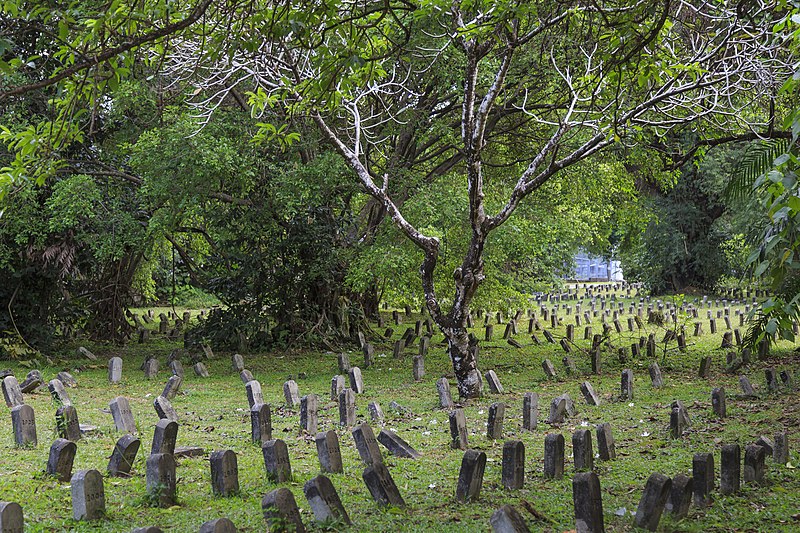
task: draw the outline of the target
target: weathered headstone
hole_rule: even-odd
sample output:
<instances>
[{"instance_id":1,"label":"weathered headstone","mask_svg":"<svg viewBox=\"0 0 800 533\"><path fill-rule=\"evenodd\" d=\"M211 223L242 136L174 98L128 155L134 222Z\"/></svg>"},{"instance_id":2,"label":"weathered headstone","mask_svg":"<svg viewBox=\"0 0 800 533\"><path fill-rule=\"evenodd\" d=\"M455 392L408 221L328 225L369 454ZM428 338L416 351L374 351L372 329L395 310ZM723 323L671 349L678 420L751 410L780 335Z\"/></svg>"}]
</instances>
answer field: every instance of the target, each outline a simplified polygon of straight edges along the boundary
<instances>
[{"instance_id":1,"label":"weathered headstone","mask_svg":"<svg viewBox=\"0 0 800 533\"><path fill-rule=\"evenodd\" d=\"M649 365L649 372L653 388L659 388L663 387L663 380L661 372L659 366L656 361Z\"/></svg>"},{"instance_id":2,"label":"weathered headstone","mask_svg":"<svg viewBox=\"0 0 800 533\"><path fill-rule=\"evenodd\" d=\"M24 527L24 519L22 507L17 502L0 502L0 532L5 533L23 533Z\"/></svg>"},{"instance_id":3,"label":"weathered headstone","mask_svg":"<svg viewBox=\"0 0 800 533\"><path fill-rule=\"evenodd\" d=\"M764 435L762 435L756 440L755 444L764 448L767 455L772 455L774 448L774 444L770 438Z\"/></svg>"},{"instance_id":4,"label":"weathered headstone","mask_svg":"<svg viewBox=\"0 0 800 533\"><path fill-rule=\"evenodd\" d=\"M705 507L710 506L712 502L711 493L714 489L715 479L713 454L709 453L699 453L694 455L692 466L693 490L693 500L696 507Z\"/></svg>"},{"instance_id":5,"label":"weathered headstone","mask_svg":"<svg viewBox=\"0 0 800 533\"><path fill-rule=\"evenodd\" d=\"M563 435L551 433L545 436L544 447L544 474L546 478L555 479L559 479L563 476L564 468L564 455L565 443Z\"/></svg>"},{"instance_id":6,"label":"weathered headstone","mask_svg":"<svg viewBox=\"0 0 800 533\"><path fill-rule=\"evenodd\" d=\"M486 463L487 458L484 452L476 450L466 450L462 459L456 490L456 500L463 503L478 500L482 486Z\"/></svg>"},{"instance_id":7,"label":"weathered headstone","mask_svg":"<svg viewBox=\"0 0 800 533\"><path fill-rule=\"evenodd\" d=\"M788 434L785 432L780 432L775 434L774 439L774 445L772 453L773 460L775 463L785 465L789 459L789 451Z\"/></svg>"},{"instance_id":8,"label":"weathered headstone","mask_svg":"<svg viewBox=\"0 0 800 533\"><path fill-rule=\"evenodd\" d=\"M439 401L439 408L452 409L454 406L450 390L450 385L447 378L442 378L438 379L436 383Z\"/></svg>"},{"instance_id":9,"label":"weathered headstone","mask_svg":"<svg viewBox=\"0 0 800 533\"><path fill-rule=\"evenodd\" d=\"M16 445L22 447L30 445L37 446L37 435L34 410L31 406L24 404L12 408L11 411L13 431Z\"/></svg>"},{"instance_id":10,"label":"weathered headstone","mask_svg":"<svg viewBox=\"0 0 800 533\"><path fill-rule=\"evenodd\" d=\"M198 362L193 365L193 369L195 373L199 377L204 378L208 378L209 376L208 370L203 362Z\"/></svg>"},{"instance_id":11,"label":"weathered headstone","mask_svg":"<svg viewBox=\"0 0 800 533\"><path fill-rule=\"evenodd\" d=\"M360 394L364 393L364 384L362 375L361 371L359 367L351 367L349 374L349 379L351 388L355 394Z\"/></svg>"},{"instance_id":12,"label":"weathered headstone","mask_svg":"<svg viewBox=\"0 0 800 533\"><path fill-rule=\"evenodd\" d=\"M741 476L741 447L737 444L730 444L728 445L723 445L721 450L720 473L720 492L723 494L733 494L739 491Z\"/></svg>"},{"instance_id":13,"label":"weathered headstone","mask_svg":"<svg viewBox=\"0 0 800 533\"><path fill-rule=\"evenodd\" d=\"M172 375L167 381L161 395L169 400L174 399L178 392L182 384L183 380L180 376Z\"/></svg>"},{"instance_id":14,"label":"weathered headstone","mask_svg":"<svg viewBox=\"0 0 800 533\"><path fill-rule=\"evenodd\" d=\"M120 357L113 357L109 360L108 367L108 378L110 383L115 384L121 382L122 372L122 366L123 362Z\"/></svg>"},{"instance_id":15,"label":"weathered headstone","mask_svg":"<svg viewBox=\"0 0 800 533\"><path fill-rule=\"evenodd\" d=\"M553 364L550 360L546 358L542 362L542 367L548 379L557 379L557 374Z\"/></svg>"},{"instance_id":16,"label":"weathered headstone","mask_svg":"<svg viewBox=\"0 0 800 533\"><path fill-rule=\"evenodd\" d=\"M339 420L340 425L349 427L355 424L356 420L355 405L355 394L351 388L345 388L339 395Z\"/></svg>"},{"instance_id":17,"label":"weathered headstone","mask_svg":"<svg viewBox=\"0 0 800 533\"><path fill-rule=\"evenodd\" d=\"M252 380L245 385L247 397L249 404L251 408L257 404L264 403L264 400L262 390L260 383L256 380Z\"/></svg>"},{"instance_id":18,"label":"weathered headstone","mask_svg":"<svg viewBox=\"0 0 800 533\"><path fill-rule=\"evenodd\" d=\"M318 417L318 398L316 394L310 394L300 398L300 425L302 429L313 435L317 433Z\"/></svg>"},{"instance_id":19,"label":"weathered headstone","mask_svg":"<svg viewBox=\"0 0 800 533\"><path fill-rule=\"evenodd\" d=\"M394 455L398 457L414 459L421 457L421 454L395 433L391 430L387 429L382 429L379 433L377 440L382 444Z\"/></svg>"},{"instance_id":20,"label":"weathered headstone","mask_svg":"<svg viewBox=\"0 0 800 533\"><path fill-rule=\"evenodd\" d=\"M708 356L701 358L698 374L699 377L706 379L709 377L712 360L711 356Z\"/></svg>"},{"instance_id":21,"label":"weathered headstone","mask_svg":"<svg viewBox=\"0 0 800 533\"><path fill-rule=\"evenodd\" d=\"M566 399L562 397L556 397L551 402L548 420L548 424L553 425L564 423L566 412Z\"/></svg>"},{"instance_id":22,"label":"weathered headstone","mask_svg":"<svg viewBox=\"0 0 800 533\"><path fill-rule=\"evenodd\" d=\"M369 466L383 461L380 449L371 427L367 423L362 423L353 428L352 433L358 453L365 465Z\"/></svg>"},{"instance_id":23,"label":"weathered headstone","mask_svg":"<svg viewBox=\"0 0 800 533\"><path fill-rule=\"evenodd\" d=\"M636 513L634 522L637 527L643 528L652 531L656 531L663 511L671 490L671 482L670 478L659 473L653 473L648 479L641 497Z\"/></svg>"},{"instance_id":24,"label":"weathered headstone","mask_svg":"<svg viewBox=\"0 0 800 533\"><path fill-rule=\"evenodd\" d=\"M590 383L587 381L581 384L580 388L583 395L587 404L594 406L600 406L600 400Z\"/></svg>"},{"instance_id":25,"label":"weathered headstone","mask_svg":"<svg viewBox=\"0 0 800 533\"><path fill-rule=\"evenodd\" d=\"M392 505L398 507L405 507L405 503L388 469L382 462L379 462L367 467L363 472L362 477L370 492L374 500L381 505Z\"/></svg>"},{"instance_id":26,"label":"weathered headstone","mask_svg":"<svg viewBox=\"0 0 800 533\"><path fill-rule=\"evenodd\" d=\"M87 348L83 347L79 347L77 350L78 357L84 357L92 361L96 361L97 357L90 351Z\"/></svg>"},{"instance_id":27,"label":"weathered headstone","mask_svg":"<svg viewBox=\"0 0 800 533\"><path fill-rule=\"evenodd\" d=\"M621 398L630 400L634 398L633 391L633 371L630 369L626 369L622 371L621 378Z\"/></svg>"},{"instance_id":28,"label":"weathered headstone","mask_svg":"<svg viewBox=\"0 0 800 533\"><path fill-rule=\"evenodd\" d=\"M576 473L573 478L573 502L576 528L576 533L601 533L605 532L604 525L601 488L598 476L593 472Z\"/></svg>"},{"instance_id":29,"label":"weathered headstone","mask_svg":"<svg viewBox=\"0 0 800 533\"><path fill-rule=\"evenodd\" d=\"M159 369L159 363L158 359L150 357L146 360L144 364L144 378L149 379L155 378L157 374Z\"/></svg>"},{"instance_id":30,"label":"weathered headstone","mask_svg":"<svg viewBox=\"0 0 800 533\"><path fill-rule=\"evenodd\" d=\"M17 380L12 374L3 378L2 387L5 401L8 407L13 408L24 404L23 394Z\"/></svg>"},{"instance_id":31,"label":"weathered headstone","mask_svg":"<svg viewBox=\"0 0 800 533\"><path fill-rule=\"evenodd\" d=\"M238 533L234 523L230 519L223 517L204 522L200 527L199 533Z\"/></svg>"},{"instance_id":32,"label":"weathered headstone","mask_svg":"<svg viewBox=\"0 0 800 533\"><path fill-rule=\"evenodd\" d=\"M745 483L749 483L760 484L763 480L765 472L765 462L766 450L763 446L755 445L745 446L744 466L743 477Z\"/></svg>"},{"instance_id":33,"label":"weathered headstone","mask_svg":"<svg viewBox=\"0 0 800 533\"><path fill-rule=\"evenodd\" d=\"M726 403L726 398L725 391L724 387L713 388L711 397L712 401L712 408L715 415L720 418L724 418L727 416Z\"/></svg>"},{"instance_id":34,"label":"weathered headstone","mask_svg":"<svg viewBox=\"0 0 800 533\"><path fill-rule=\"evenodd\" d=\"M449 413L450 434L451 438L450 444L451 448L465 450L468 445L468 435L465 415L462 409L455 409Z\"/></svg>"},{"instance_id":35,"label":"weathered headstone","mask_svg":"<svg viewBox=\"0 0 800 533\"><path fill-rule=\"evenodd\" d=\"M321 432L316 435L315 440L320 465L323 472L332 473L343 473L343 468L341 454L339 444L338 436L335 431L330 430L326 432Z\"/></svg>"},{"instance_id":36,"label":"weathered headstone","mask_svg":"<svg viewBox=\"0 0 800 533\"><path fill-rule=\"evenodd\" d=\"M596 426L596 433L598 448L598 453L601 460L606 461L613 460L616 458L615 443L611 427L609 423L603 423Z\"/></svg>"},{"instance_id":37,"label":"weathered headstone","mask_svg":"<svg viewBox=\"0 0 800 533\"><path fill-rule=\"evenodd\" d=\"M775 369L770 367L764 370L767 389L771 392L776 392L780 390L780 383Z\"/></svg>"},{"instance_id":38,"label":"weathered headstone","mask_svg":"<svg viewBox=\"0 0 800 533\"><path fill-rule=\"evenodd\" d=\"M283 391L285 402L288 407L295 407L301 404L300 403L299 388L297 384L294 380L290 379L283 383Z\"/></svg>"},{"instance_id":39,"label":"weathered headstone","mask_svg":"<svg viewBox=\"0 0 800 533\"><path fill-rule=\"evenodd\" d=\"M665 509L673 514L676 519L681 519L686 517L690 506L692 502L693 488L693 479L683 474L679 474L673 477L671 490Z\"/></svg>"},{"instance_id":40,"label":"weathered headstone","mask_svg":"<svg viewBox=\"0 0 800 533\"><path fill-rule=\"evenodd\" d=\"M128 433L136 433L136 427L132 412L127 398L120 396L111 401L109 405L110 409L117 431L122 431Z\"/></svg>"},{"instance_id":41,"label":"weathered headstone","mask_svg":"<svg viewBox=\"0 0 800 533\"><path fill-rule=\"evenodd\" d=\"M151 446L151 454L174 454L175 450L178 428L177 422L169 419L162 419L157 422L154 430L154 434Z\"/></svg>"},{"instance_id":42,"label":"weathered headstone","mask_svg":"<svg viewBox=\"0 0 800 533\"><path fill-rule=\"evenodd\" d=\"M103 478L99 471L93 470L83 470L75 473L71 479L71 494L73 513L74 520L95 520L103 517L105 513L105 499Z\"/></svg>"},{"instance_id":43,"label":"weathered headstone","mask_svg":"<svg viewBox=\"0 0 800 533\"><path fill-rule=\"evenodd\" d=\"M485 378L489 387L490 391L495 394L503 394L504 390L497 375L494 370L490 370L485 373Z\"/></svg>"},{"instance_id":44,"label":"weathered headstone","mask_svg":"<svg viewBox=\"0 0 800 533\"><path fill-rule=\"evenodd\" d=\"M305 483L303 489L306 498L313 512L317 522L325 522L338 521L349 525L351 522L338 494L330 479L321 474Z\"/></svg>"},{"instance_id":45,"label":"weathered headstone","mask_svg":"<svg viewBox=\"0 0 800 533\"><path fill-rule=\"evenodd\" d=\"M69 373L65 371L60 371L55 377L62 382L65 387L74 388L78 386L77 382L73 376Z\"/></svg>"},{"instance_id":46,"label":"weathered headstone","mask_svg":"<svg viewBox=\"0 0 800 533\"><path fill-rule=\"evenodd\" d=\"M234 353L231 357L232 368L234 372L239 373L245 369L245 366L242 354Z\"/></svg>"},{"instance_id":47,"label":"weathered headstone","mask_svg":"<svg viewBox=\"0 0 800 533\"><path fill-rule=\"evenodd\" d=\"M594 454L592 444L591 430L576 430L572 436L572 440L574 467L576 471L587 470L592 470L594 466Z\"/></svg>"},{"instance_id":48,"label":"weathered headstone","mask_svg":"<svg viewBox=\"0 0 800 533\"><path fill-rule=\"evenodd\" d=\"M170 402L162 396L158 396L154 401L154 408L156 412L160 419L165 419L175 421L177 422L178 418L177 413Z\"/></svg>"},{"instance_id":49,"label":"weathered headstone","mask_svg":"<svg viewBox=\"0 0 800 533\"><path fill-rule=\"evenodd\" d=\"M372 422L378 424L383 424L385 417L382 408L378 402L368 402L368 410Z\"/></svg>"},{"instance_id":50,"label":"weathered headstone","mask_svg":"<svg viewBox=\"0 0 800 533\"><path fill-rule=\"evenodd\" d=\"M345 380L344 376L340 375L336 375L332 378L331 382L330 399L333 401L338 401L339 395L345 388Z\"/></svg>"},{"instance_id":51,"label":"weathered headstone","mask_svg":"<svg viewBox=\"0 0 800 533\"><path fill-rule=\"evenodd\" d=\"M48 384L48 389L54 402L59 405L72 405L71 400L65 388L63 383L58 379L52 379Z\"/></svg>"},{"instance_id":52,"label":"weathered headstone","mask_svg":"<svg viewBox=\"0 0 800 533\"><path fill-rule=\"evenodd\" d=\"M529 392L523 395L522 426L524 430L532 431L537 428L539 412L539 397L537 393Z\"/></svg>"},{"instance_id":53,"label":"weathered headstone","mask_svg":"<svg viewBox=\"0 0 800 533\"><path fill-rule=\"evenodd\" d=\"M270 492L265 495L262 500L262 509L264 517L267 523L267 531L284 532L305 533L305 529L296 502L292 493L289 489L281 487Z\"/></svg>"},{"instance_id":54,"label":"weathered headstone","mask_svg":"<svg viewBox=\"0 0 800 533\"><path fill-rule=\"evenodd\" d=\"M505 404L501 402L496 402L491 404L488 410L487 431L487 438L497 440L501 439L503 435L503 428L505 408Z\"/></svg>"},{"instance_id":55,"label":"weathered headstone","mask_svg":"<svg viewBox=\"0 0 800 533\"><path fill-rule=\"evenodd\" d=\"M62 406L57 409L55 418L58 433L60 437L76 442L81 439L81 431L76 409L71 405Z\"/></svg>"},{"instance_id":56,"label":"weathered headstone","mask_svg":"<svg viewBox=\"0 0 800 533\"><path fill-rule=\"evenodd\" d=\"M134 461L140 447L140 440L132 435L126 434L117 441L108 464L107 470L111 476L125 476L129 475Z\"/></svg>"},{"instance_id":57,"label":"weathered headstone","mask_svg":"<svg viewBox=\"0 0 800 533\"><path fill-rule=\"evenodd\" d=\"M412 376L415 381L421 381L425 374L424 367L424 356L418 355L413 357L412 366Z\"/></svg>"},{"instance_id":58,"label":"weathered headstone","mask_svg":"<svg viewBox=\"0 0 800 533\"><path fill-rule=\"evenodd\" d=\"M265 442L262 448L262 453L268 478L276 483L283 483L292 479L292 474L290 460L287 447L284 441L280 439L276 439Z\"/></svg>"},{"instance_id":59,"label":"weathered headstone","mask_svg":"<svg viewBox=\"0 0 800 533\"><path fill-rule=\"evenodd\" d=\"M374 363L375 350L372 344L367 342L363 345L362 349L364 360L363 367L367 368L371 367Z\"/></svg>"},{"instance_id":60,"label":"weathered headstone","mask_svg":"<svg viewBox=\"0 0 800 533\"><path fill-rule=\"evenodd\" d=\"M239 489L238 463L236 453L231 450L218 450L211 453L210 458L210 465L212 485L212 491L214 495L226 497L237 494Z\"/></svg>"},{"instance_id":61,"label":"weathered headstone","mask_svg":"<svg viewBox=\"0 0 800 533\"><path fill-rule=\"evenodd\" d=\"M516 510L512 505L505 505L494 511L490 518L490 522L493 533L530 533L530 531L521 515Z\"/></svg>"},{"instance_id":62,"label":"weathered headstone","mask_svg":"<svg viewBox=\"0 0 800 533\"><path fill-rule=\"evenodd\" d=\"M58 437L50 447L49 457L46 470L47 474L53 476L60 482L66 482L70 480L72 475L72 468L77 449L75 442Z\"/></svg>"}]
</instances>

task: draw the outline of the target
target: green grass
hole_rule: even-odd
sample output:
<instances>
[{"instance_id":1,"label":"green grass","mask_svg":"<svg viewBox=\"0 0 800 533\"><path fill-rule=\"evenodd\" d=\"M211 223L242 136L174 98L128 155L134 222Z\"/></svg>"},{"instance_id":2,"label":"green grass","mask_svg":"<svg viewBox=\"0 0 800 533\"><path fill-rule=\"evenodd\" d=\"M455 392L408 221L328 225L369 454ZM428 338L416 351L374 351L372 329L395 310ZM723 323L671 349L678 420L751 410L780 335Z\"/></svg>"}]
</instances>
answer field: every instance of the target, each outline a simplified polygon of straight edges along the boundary
<instances>
[{"instance_id":1,"label":"green grass","mask_svg":"<svg viewBox=\"0 0 800 533\"><path fill-rule=\"evenodd\" d=\"M725 324L720 320L717 334L694 338L690 321L687 327L688 352L670 351L665 360L659 357L666 387L655 391L650 385L645 357L622 364L615 353L604 352L603 375L591 375L588 355L573 353L581 376L565 377L561 360L564 354L559 345L532 346L525 321L516 337L525 347L516 350L501 339L504 326L495 326L495 340L481 343L480 370L495 369L506 391L464 404L470 435L470 447L487 452L488 460L480 501L464 505L453 502L462 451L449 449L448 412L437 408L436 379L448 375L456 395L451 366L437 334L425 359L426 376L416 384L411 377L411 359L418 347L408 348L404 360L392 359L392 344L418 317L406 317L391 339L370 338L376 345L375 366L363 370L366 392L356 398L358 418L368 420L367 403L378 400L387 416L386 424L424 455L418 461L396 458L383 449L385 460L408 506L404 509L382 509L373 502L361 478L363 469L349 430L338 426L338 408L329 398L330 378L337 373L337 353L295 352L245 355L246 366L261 383L265 398L273 407L273 437L287 441L295 482L282 485L292 490L309 527L314 519L301 490L304 482L320 473L314 440L299 430L299 410L283 407L282 383L291 376L298 382L301 394L315 393L320 396L320 430L335 429L339 435L345 473L329 475L354 523L350 531L488 531L491 512L507 502L517 507L535 532L573 530L571 431L602 422L611 422L619 456L613 462L594 462L601 483L607 531L633 531L633 516L647 477L654 472L691 475L692 454L713 451L719 476L719 449L727 443L749 444L760 435L789 430L791 445L798 446L794 429L800 426L796 391L768 396L762 370L768 365L796 370L798 358L791 343L781 343L769 361L757 361L743 369L763 396L756 400L737 400L738 376L724 374L724 351L719 348ZM212 376L205 380L193 375L187 353L183 360L187 374L180 394L172 402L179 414L178 446L200 445L208 452L202 458L178 459L178 508L160 509L148 506L143 467L157 419L152 403L169 376L165 357L178 345L155 335L149 343L122 347L87 345L100 359L94 365L73 356L77 344L50 356L54 366L40 368L46 380L62 369L71 370L80 387L68 390L82 423L98 425L100 433L80 440L73 470L94 468L104 472L117 438L107 404L116 396L128 397L143 441L130 478L105 478L107 518L95 523L73 522L69 486L45 477L43 473L55 431L55 408L46 389L24 396L36 413L40 446L30 449L15 449L9 410L0 419L0 501L18 501L23 507L28 531L129 531L137 526L158 525L166 531L196 531L202 522L225 515L242 531L264 531L260 503L263 494L279 486L266 479L261 450L250 443L249 411L244 386L231 368L230 353L220 353L206 363ZM744 486L739 494L725 497L717 493L711 509L691 508L689 518L677 523L665 514L660 531L786 531L799 528L800 477L797 470L767 460L767 484L757 487ZM488 406L495 401L506 402L505 438L522 440L526 448L526 478L523 490L506 492L500 482L503 441L490 441L484 436ZM229 448L238 454L241 494L228 498L212 497L208 453ZM567 442L565 476L560 480L547 480L542 476L544 435L555 430L563 433ZM545 424L551 398L568 391L580 412L559 429ZM693 423L682 440L669 439L669 403L676 398L686 402ZM532 432L521 431L522 395L530 390L540 395L539 428ZM728 419L716 420L711 411L710 389L723 385L728 393ZM635 375L635 399L617 401L621 369L632 368ZM122 384L109 385L105 361L116 354L124 359ZM147 354L158 356L161 366L157 379L146 381L139 367ZM586 406L578 385L588 379L604 403L598 407ZM702 355L712 355L714 362L709 380L696 377ZM540 364L548 356L559 371L559 381L548 381ZM629 346L638 333L611 336L617 346ZM388 409L392 399L411 409L411 414L399 415ZM524 499L548 520L536 520L522 509ZM7 363L21 381L28 368ZM358 365L362 358L359 350L350 351L351 364ZM592 319L594 332L601 331L600 317ZM791 464L800 463L797 451L791 450ZM660 342L664 330L651 328ZM583 327L578 327L575 339L583 339ZM158 319L148 327L158 330ZM553 334L564 335L563 325ZM703 309L704 330L709 330ZM589 341L576 340L581 348Z\"/></svg>"}]
</instances>

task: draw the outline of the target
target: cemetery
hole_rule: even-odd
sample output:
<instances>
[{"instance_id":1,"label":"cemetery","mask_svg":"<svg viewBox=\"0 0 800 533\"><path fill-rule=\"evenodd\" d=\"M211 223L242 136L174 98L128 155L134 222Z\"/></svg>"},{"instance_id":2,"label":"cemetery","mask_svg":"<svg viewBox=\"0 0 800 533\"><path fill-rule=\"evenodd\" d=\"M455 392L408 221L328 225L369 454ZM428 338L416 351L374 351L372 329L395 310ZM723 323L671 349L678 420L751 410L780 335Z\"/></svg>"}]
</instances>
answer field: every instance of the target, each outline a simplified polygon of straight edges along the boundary
<instances>
[{"instance_id":1,"label":"cemetery","mask_svg":"<svg viewBox=\"0 0 800 533\"><path fill-rule=\"evenodd\" d=\"M3 531L24 522L25 530L148 531L233 531L210 521L229 521L239 530L346 530L527 531L730 530L787 531L799 526L797 461L798 393L793 374L799 369L795 344L783 340L767 352L752 354L735 343L723 346L723 335L732 331L738 339L754 297L737 294L673 302L643 295L636 286L621 284L578 284L559 294L539 294L509 319L488 310L475 311L471 333L481 336L479 362L486 371L482 397L464 401L457 395L440 335L427 331L425 313L381 311L381 323L359 335L375 349L363 363L364 351L254 354L224 353L170 339L153 325L147 341L120 347L83 345L33 371L10 363L2 381L7 414L0 420L0 432L7 437L2 452ZM402 335L408 326L421 335L408 345ZM531 337L548 331L554 342L533 342ZM516 322L507 338L492 333ZM715 334L709 323L731 317ZM569 336L567 328L578 322L583 334ZM201 363L206 372L182 371ZM425 360L425 373L416 370L420 358ZM192 310L190 321L205 320Z\"/></svg>"}]
</instances>

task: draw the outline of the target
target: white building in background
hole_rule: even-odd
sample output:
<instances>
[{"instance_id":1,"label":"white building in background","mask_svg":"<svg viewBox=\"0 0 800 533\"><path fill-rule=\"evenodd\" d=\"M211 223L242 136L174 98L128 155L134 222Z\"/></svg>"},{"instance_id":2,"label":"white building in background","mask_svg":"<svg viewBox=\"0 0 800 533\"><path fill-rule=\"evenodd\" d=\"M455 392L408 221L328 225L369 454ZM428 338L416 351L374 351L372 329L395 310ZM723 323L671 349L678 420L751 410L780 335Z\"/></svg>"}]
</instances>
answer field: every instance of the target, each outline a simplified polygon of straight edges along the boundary
<instances>
[{"instance_id":1,"label":"white building in background","mask_svg":"<svg viewBox=\"0 0 800 533\"><path fill-rule=\"evenodd\" d=\"M616 260L606 259L600 256L593 256L581 250L574 258L575 264L575 275L571 278L577 281L624 281L624 278L620 261Z\"/></svg>"}]
</instances>

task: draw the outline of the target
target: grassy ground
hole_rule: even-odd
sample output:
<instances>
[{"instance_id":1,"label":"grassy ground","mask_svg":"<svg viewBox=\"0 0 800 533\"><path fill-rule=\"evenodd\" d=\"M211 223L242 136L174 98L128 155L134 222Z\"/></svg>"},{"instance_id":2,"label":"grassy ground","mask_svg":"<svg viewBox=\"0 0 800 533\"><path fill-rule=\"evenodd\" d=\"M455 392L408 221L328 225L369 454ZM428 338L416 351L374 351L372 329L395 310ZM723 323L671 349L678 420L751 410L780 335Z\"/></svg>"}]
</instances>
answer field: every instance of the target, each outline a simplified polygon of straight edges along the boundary
<instances>
[{"instance_id":1,"label":"grassy ground","mask_svg":"<svg viewBox=\"0 0 800 533\"><path fill-rule=\"evenodd\" d=\"M768 361L758 361L743 369L762 395L753 401L734 398L739 391L737 375L724 374L725 351L719 348L725 326L720 319L717 334L694 338L690 321L686 328L691 345L686 353L671 351L660 361L666 387L658 390L651 388L646 357L621 363L615 353L605 353L603 375L591 375L587 355L573 354L581 376L567 377L560 362L564 354L557 344L532 345L525 321L516 337L525 347L516 350L501 339L503 326L495 326L495 340L481 343L480 369L497 371L506 393L492 395L464 404L470 432L470 447L487 452L488 460L480 502L463 505L454 503L455 485L463 452L450 449L447 411L437 408L436 379L453 374L438 334L425 361L426 375L420 383L411 380L411 357L418 349L409 347L403 360L392 359L391 342L419 317L405 317L390 340L370 339L377 345L375 366L363 370L366 392L356 398L358 419L368 420L367 403L378 400L387 415L386 424L424 455L418 461L396 458L382 452L408 507L404 509L382 509L373 502L361 478L362 467L349 430L338 426L338 406L329 400L330 380L337 373L337 354L313 352L245 355L246 366L262 384L265 399L273 405L273 436L287 441L295 481L284 485L293 491L306 525L313 525L313 516L302 493L302 484L320 472L314 440L299 430L299 411L283 407L282 383L290 376L297 380L301 394L315 393L320 396L320 429L338 431L346 473L330 475L354 524L350 531L487 531L492 510L506 503L518 506L533 531L573 530L571 434L575 429L610 421L617 444L617 460L595 463L601 484L607 531L629 531L646 478L654 472L691 475L692 454L713 451L718 475L720 447L727 443L751 444L759 435L789 430L791 446L798 447L796 428L800 427L797 391L768 396L762 370L767 366L797 371L799 359L792 344L783 343ZM260 497L277 486L266 479L261 451L250 443L248 404L243 384L231 367L229 353L219 353L207 363L211 377L203 380L192 374L188 354L182 359L187 373L180 395L172 402L181 417L177 446L198 445L207 450L205 457L178 460L178 507L167 509L149 508L145 495L144 464L157 418L152 404L169 375L165 358L178 345L154 335L149 343L119 347L87 345L100 358L96 364L75 357L73 347L52 355L54 366L40 368L46 380L66 368L77 378L80 387L68 390L82 422L99 426L99 433L80 440L73 470L95 468L103 472L117 438L107 404L117 395L129 398L142 442L131 479L106 478L107 518L90 524L73 522L69 486L43 476L50 443L55 437L55 406L45 388L24 397L36 413L40 446L30 449L14 448L10 413L0 416L0 493L0 501L17 501L23 506L28 531L128 531L138 526L157 525L166 531L197 531L202 521L228 516L243 531L264 531ZM737 496L715 495L715 504L707 509L692 508L688 518L679 523L664 515L661 531L800 531L800 475L793 467L774 464L769 458L765 486L745 486ZM505 438L522 440L526 448L526 478L523 490L506 491L499 482L503 441L489 441L484 434L488 407L494 401L506 402ZM208 452L230 448L238 454L241 494L220 499L211 495ZM543 479L543 437L550 432L562 432L567 442L565 476L560 480ZM550 399L568 391L580 412L559 428L545 424ZM678 398L687 404L693 424L681 440L669 439L669 403ZM530 390L540 395L539 428L532 432L521 431L522 395ZM717 420L711 412L710 389L720 386L728 390L728 419ZM632 368L635 375L635 399L618 401L621 369ZM118 385L108 384L105 361L115 355L124 359L123 381ZM146 380L139 368L146 354L158 356L162 367L156 379ZM604 401L600 407L587 406L578 385L588 379ZM714 362L709 380L697 378L699 358L711 354ZM560 380L548 382L540 364L547 356L558 368ZM617 346L629 346L638 332L611 336ZM411 414L395 414L388 408L392 399L411 410ZM545 519L537 519L522 510L522 500L529 502ZM7 363L21 381L29 369ZM351 363L358 366L362 354L350 352ZM790 464L800 464L797 450L791 450ZM600 317L592 319L595 333L601 330ZM661 328L649 328L659 341L663 335ZM554 331L556 338L564 334L564 325ZM583 339L582 327L576 329L576 339ZM705 308L700 315L708 332ZM589 341L577 340L578 346L588 347Z\"/></svg>"}]
</instances>

